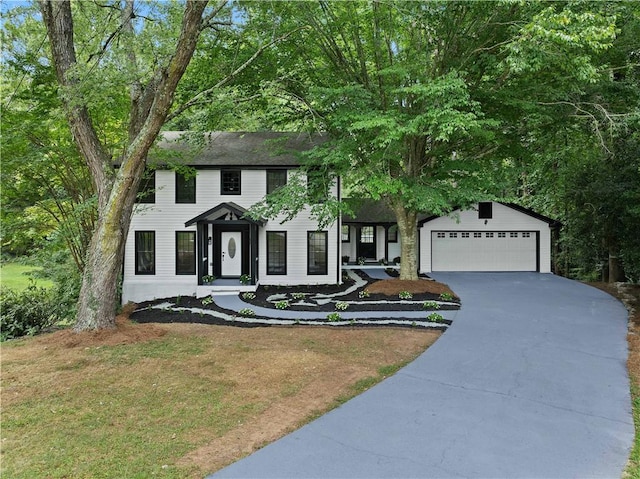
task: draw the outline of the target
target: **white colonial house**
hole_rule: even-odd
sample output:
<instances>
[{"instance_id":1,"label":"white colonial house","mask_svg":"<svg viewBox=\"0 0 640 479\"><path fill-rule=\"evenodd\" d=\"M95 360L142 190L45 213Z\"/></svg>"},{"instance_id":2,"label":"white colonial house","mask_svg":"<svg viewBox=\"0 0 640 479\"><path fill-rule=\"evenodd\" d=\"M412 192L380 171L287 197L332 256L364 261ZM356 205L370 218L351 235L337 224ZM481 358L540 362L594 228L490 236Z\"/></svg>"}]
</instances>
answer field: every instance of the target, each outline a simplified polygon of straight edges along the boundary
<instances>
[{"instance_id":1,"label":"white colonial house","mask_svg":"<svg viewBox=\"0 0 640 479\"><path fill-rule=\"evenodd\" d=\"M164 132L161 147L165 151L176 155L149 172L143 195L134 210L125 251L122 302L142 301L179 295L205 296L216 289L237 288L241 282L251 288L258 284L269 285L333 284L341 282L340 257L340 222L321 230L306 210L284 224L281 217L273 220L253 220L244 213L267 194L285 183L293 171L299 167L299 160L295 153L312 148L320 138L303 134L214 132L207 135L205 147L190 155L185 143L179 140L180 133ZM193 176L168 167L162 168L162 164L182 163L193 167L198 174ZM339 183L337 179L329 189L328 194L339 196ZM206 284L211 277L215 277L214 285Z\"/></svg>"},{"instance_id":2,"label":"white colonial house","mask_svg":"<svg viewBox=\"0 0 640 479\"><path fill-rule=\"evenodd\" d=\"M303 134L266 132L251 133L215 132L206 135L204 146L195 150L184 142L179 132L165 132L161 143L162 157L148 173L133 215L125 249L122 302L137 302L180 295L201 297L226 288L235 291L255 289L257 285L304 285L341 283L343 264L392 262L400 256L401 240L393 214L382 203L364 200L352 201L354 215L341 218L322 230L306 209L289 221L250 218L246 214L249 208L286 182L300 166L298 153L313 148L323 137ZM551 271L551 232L557 223L522 207L495 202L485 202L445 217L421 217L419 223L419 271L425 273L436 271ZM324 193L340 198L340 181L338 177ZM187 172L175 165L187 165L193 169ZM314 188L313 177L307 183Z\"/></svg>"}]
</instances>

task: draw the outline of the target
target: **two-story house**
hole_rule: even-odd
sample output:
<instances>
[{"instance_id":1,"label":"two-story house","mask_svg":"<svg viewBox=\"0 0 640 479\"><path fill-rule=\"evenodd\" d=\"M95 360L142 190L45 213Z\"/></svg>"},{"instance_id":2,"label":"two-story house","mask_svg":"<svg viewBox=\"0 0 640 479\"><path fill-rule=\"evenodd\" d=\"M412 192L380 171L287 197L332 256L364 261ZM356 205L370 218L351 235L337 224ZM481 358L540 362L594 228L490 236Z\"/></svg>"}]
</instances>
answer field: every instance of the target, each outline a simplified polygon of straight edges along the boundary
<instances>
[{"instance_id":1,"label":"two-story house","mask_svg":"<svg viewBox=\"0 0 640 479\"><path fill-rule=\"evenodd\" d=\"M259 132L255 133L214 132L204 135L204 147L196 148L181 140L178 132L165 132L160 146L163 154L150 162L156 168L149 171L133 214L125 251L123 287L123 302L136 302L180 295L204 296L226 288L237 291L263 285L341 284L343 263L394 261L400 254L402 243L393 214L382 203L369 200L350 200L355 214L338 218L331 226L321 229L307 208L287 222L282 216L271 219L252 219L245 214L250 207L287 182L300 167L299 154L325 140L323 136L298 133ZM516 205L488 201L479 203L465 211L456 210L449 216L438 217L422 215L418 224L418 244L416 250L419 272L456 271L551 271L551 235L558 222ZM311 175L307 179L308 191L322 190L317 199L330 195L340 199L340 179L336 178L330 185Z\"/></svg>"},{"instance_id":2,"label":"two-story house","mask_svg":"<svg viewBox=\"0 0 640 479\"><path fill-rule=\"evenodd\" d=\"M306 209L290 221L282 223L283 218L255 220L245 216L246 211L266 195L286 183L289 177L300 165L296 152L310 149L323 138L306 134L262 132L257 133L215 132L206 135L205 145L194 154L177 132L165 132L160 146L168 159L156 163L156 168L148 172L143 184L144 193L140 195L132 219L125 252L123 287L123 302L134 302L179 295L208 295L215 288L206 284L211 276L216 277L215 287L219 289L229 282L237 289L241 278L245 284L282 285L325 284L340 283L340 220L322 230ZM335 180L326 194L339 196L339 180ZM197 174L177 168L176 164L189 165Z\"/></svg>"}]
</instances>

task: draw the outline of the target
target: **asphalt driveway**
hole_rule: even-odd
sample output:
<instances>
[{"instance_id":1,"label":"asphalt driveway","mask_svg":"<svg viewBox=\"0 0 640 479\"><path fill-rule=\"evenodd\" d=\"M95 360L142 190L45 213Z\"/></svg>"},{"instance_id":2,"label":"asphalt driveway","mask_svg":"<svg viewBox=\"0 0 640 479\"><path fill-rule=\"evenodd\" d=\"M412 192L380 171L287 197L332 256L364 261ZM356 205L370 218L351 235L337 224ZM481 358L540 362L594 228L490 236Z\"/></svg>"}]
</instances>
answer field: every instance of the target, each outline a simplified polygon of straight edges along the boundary
<instances>
[{"instance_id":1,"label":"asphalt driveway","mask_svg":"<svg viewBox=\"0 0 640 479\"><path fill-rule=\"evenodd\" d=\"M406 478L413 477L436 478L620 478L634 437L627 371L626 310L616 299L594 288L553 275L529 273L439 273L435 278L450 285L462 300L462 307L448 331L416 361L370 390L297 431L211 476L215 478Z\"/></svg>"}]
</instances>

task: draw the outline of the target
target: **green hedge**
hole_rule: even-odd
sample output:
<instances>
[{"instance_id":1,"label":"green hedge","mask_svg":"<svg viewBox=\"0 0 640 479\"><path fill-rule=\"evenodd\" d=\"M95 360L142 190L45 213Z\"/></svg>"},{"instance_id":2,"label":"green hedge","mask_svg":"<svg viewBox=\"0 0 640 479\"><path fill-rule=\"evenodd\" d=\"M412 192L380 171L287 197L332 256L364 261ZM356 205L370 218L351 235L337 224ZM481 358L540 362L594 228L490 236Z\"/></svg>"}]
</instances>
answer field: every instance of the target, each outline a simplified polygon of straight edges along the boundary
<instances>
[{"instance_id":1,"label":"green hedge","mask_svg":"<svg viewBox=\"0 0 640 479\"><path fill-rule=\"evenodd\" d=\"M59 302L55 300L55 294L42 287L38 287L33 283L24 290L19 292L9 288L3 288L0 292L0 341L25 336L34 335L42 330L55 324L59 319Z\"/></svg>"}]
</instances>

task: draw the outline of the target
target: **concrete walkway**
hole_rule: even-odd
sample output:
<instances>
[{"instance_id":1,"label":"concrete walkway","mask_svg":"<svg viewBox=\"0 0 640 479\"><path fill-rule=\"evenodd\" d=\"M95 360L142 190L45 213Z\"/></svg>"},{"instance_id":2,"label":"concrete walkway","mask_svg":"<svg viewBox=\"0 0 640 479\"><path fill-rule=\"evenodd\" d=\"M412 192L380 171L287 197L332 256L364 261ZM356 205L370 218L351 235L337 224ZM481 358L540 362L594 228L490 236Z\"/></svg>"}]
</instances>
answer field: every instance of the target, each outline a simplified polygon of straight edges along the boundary
<instances>
[{"instance_id":1,"label":"concrete walkway","mask_svg":"<svg viewBox=\"0 0 640 479\"><path fill-rule=\"evenodd\" d=\"M419 358L392 377L326 415L210 477L217 478L404 478L413 477L436 478L620 478L634 435L627 374L626 311L619 302L598 290L560 277L531 273L449 273L435 275L436 279L449 284L462 300L462 307L448 331Z\"/></svg>"}]
</instances>

